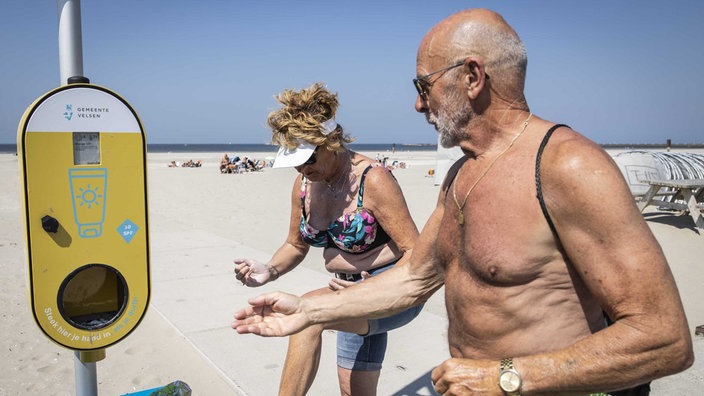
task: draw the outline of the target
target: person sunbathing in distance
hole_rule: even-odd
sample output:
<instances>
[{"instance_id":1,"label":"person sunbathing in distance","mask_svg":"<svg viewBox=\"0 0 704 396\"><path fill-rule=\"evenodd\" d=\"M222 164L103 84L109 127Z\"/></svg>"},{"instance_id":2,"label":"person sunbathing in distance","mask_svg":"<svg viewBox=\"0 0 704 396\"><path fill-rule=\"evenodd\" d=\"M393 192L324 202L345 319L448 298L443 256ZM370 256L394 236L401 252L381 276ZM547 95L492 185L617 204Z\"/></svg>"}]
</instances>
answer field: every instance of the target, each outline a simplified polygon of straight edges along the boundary
<instances>
[{"instance_id":1,"label":"person sunbathing in distance","mask_svg":"<svg viewBox=\"0 0 704 396\"><path fill-rule=\"evenodd\" d=\"M220 162L220 172L223 173L231 173L230 163L230 159L227 153L225 153Z\"/></svg>"}]
</instances>

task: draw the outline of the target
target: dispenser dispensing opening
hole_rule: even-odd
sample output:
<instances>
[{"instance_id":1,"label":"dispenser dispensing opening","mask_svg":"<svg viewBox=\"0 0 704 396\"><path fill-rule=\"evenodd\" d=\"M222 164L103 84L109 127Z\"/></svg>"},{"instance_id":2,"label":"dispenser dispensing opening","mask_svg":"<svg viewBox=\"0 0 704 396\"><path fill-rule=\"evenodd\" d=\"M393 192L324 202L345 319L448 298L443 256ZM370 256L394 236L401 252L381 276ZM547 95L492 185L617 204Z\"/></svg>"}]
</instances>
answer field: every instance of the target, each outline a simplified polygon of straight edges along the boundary
<instances>
[{"instance_id":1,"label":"dispenser dispensing opening","mask_svg":"<svg viewBox=\"0 0 704 396\"><path fill-rule=\"evenodd\" d=\"M96 330L109 326L119 318L127 306L128 290L124 277L113 267L103 264L88 264L77 269L67 276L60 286L58 294L58 308L61 314L69 323L78 328L86 330Z\"/></svg>"}]
</instances>

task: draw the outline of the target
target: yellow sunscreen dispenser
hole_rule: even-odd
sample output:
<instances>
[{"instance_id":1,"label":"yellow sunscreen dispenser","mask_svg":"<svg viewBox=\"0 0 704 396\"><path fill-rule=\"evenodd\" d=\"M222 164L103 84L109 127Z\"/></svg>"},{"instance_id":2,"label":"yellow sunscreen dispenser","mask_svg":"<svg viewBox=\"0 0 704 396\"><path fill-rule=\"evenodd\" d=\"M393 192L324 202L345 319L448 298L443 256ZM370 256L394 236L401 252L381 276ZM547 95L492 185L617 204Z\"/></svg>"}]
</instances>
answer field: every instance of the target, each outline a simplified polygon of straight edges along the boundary
<instances>
[{"instance_id":1,"label":"yellow sunscreen dispenser","mask_svg":"<svg viewBox=\"0 0 704 396\"><path fill-rule=\"evenodd\" d=\"M80 352L98 351L118 342L136 328L146 311L150 295L150 283L146 178L146 143L143 128L135 112L123 98L105 88L90 84L70 84L51 91L37 99L25 112L18 129L18 151L24 208L30 302L35 321L43 332L56 343Z\"/></svg>"}]
</instances>

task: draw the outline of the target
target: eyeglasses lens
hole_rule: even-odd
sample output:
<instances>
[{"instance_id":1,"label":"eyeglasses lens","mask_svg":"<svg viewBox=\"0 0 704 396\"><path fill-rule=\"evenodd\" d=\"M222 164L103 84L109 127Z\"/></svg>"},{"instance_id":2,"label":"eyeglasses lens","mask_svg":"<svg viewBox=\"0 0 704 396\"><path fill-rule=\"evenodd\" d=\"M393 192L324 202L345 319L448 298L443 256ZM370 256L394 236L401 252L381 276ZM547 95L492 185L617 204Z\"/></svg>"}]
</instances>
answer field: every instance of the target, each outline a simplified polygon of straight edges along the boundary
<instances>
[{"instance_id":1,"label":"eyeglasses lens","mask_svg":"<svg viewBox=\"0 0 704 396\"><path fill-rule=\"evenodd\" d=\"M427 101L427 92L426 81L422 79L413 79L413 82L416 89L421 98L425 101Z\"/></svg>"},{"instance_id":2,"label":"eyeglasses lens","mask_svg":"<svg viewBox=\"0 0 704 396\"><path fill-rule=\"evenodd\" d=\"M422 100L426 102L428 101L428 93L432 84L432 83L428 81L429 77L430 77L439 73L443 73L447 71L463 65L464 64L464 60L452 65L435 71L428 74L424 76L413 79L413 82L416 89Z\"/></svg>"}]
</instances>

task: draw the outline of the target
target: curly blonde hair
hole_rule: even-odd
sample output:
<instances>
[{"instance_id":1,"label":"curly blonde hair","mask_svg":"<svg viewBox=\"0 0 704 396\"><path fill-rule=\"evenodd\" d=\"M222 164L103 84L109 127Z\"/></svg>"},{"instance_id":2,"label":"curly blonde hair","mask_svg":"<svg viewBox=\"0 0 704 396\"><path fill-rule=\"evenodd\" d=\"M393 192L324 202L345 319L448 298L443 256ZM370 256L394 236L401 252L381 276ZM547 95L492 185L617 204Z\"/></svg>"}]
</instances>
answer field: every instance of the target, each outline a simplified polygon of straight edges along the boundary
<instances>
[{"instance_id":1,"label":"curly blonde hair","mask_svg":"<svg viewBox=\"0 0 704 396\"><path fill-rule=\"evenodd\" d=\"M344 144L355 140L345 134L342 126L338 124L335 130L327 135L322 134L322 123L335 118L336 112L339 106L338 98L336 93L332 93L321 83L316 83L309 87L296 92L292 89L288 89L275 96L276 100L282 104L282 108L271 112L267 118L267 123L273 133L270 143L291 149L297 147L299 141L304 141L317 146L326 146L329 150L338 152L345 149Z\"/></svg>"}]
</instances>

